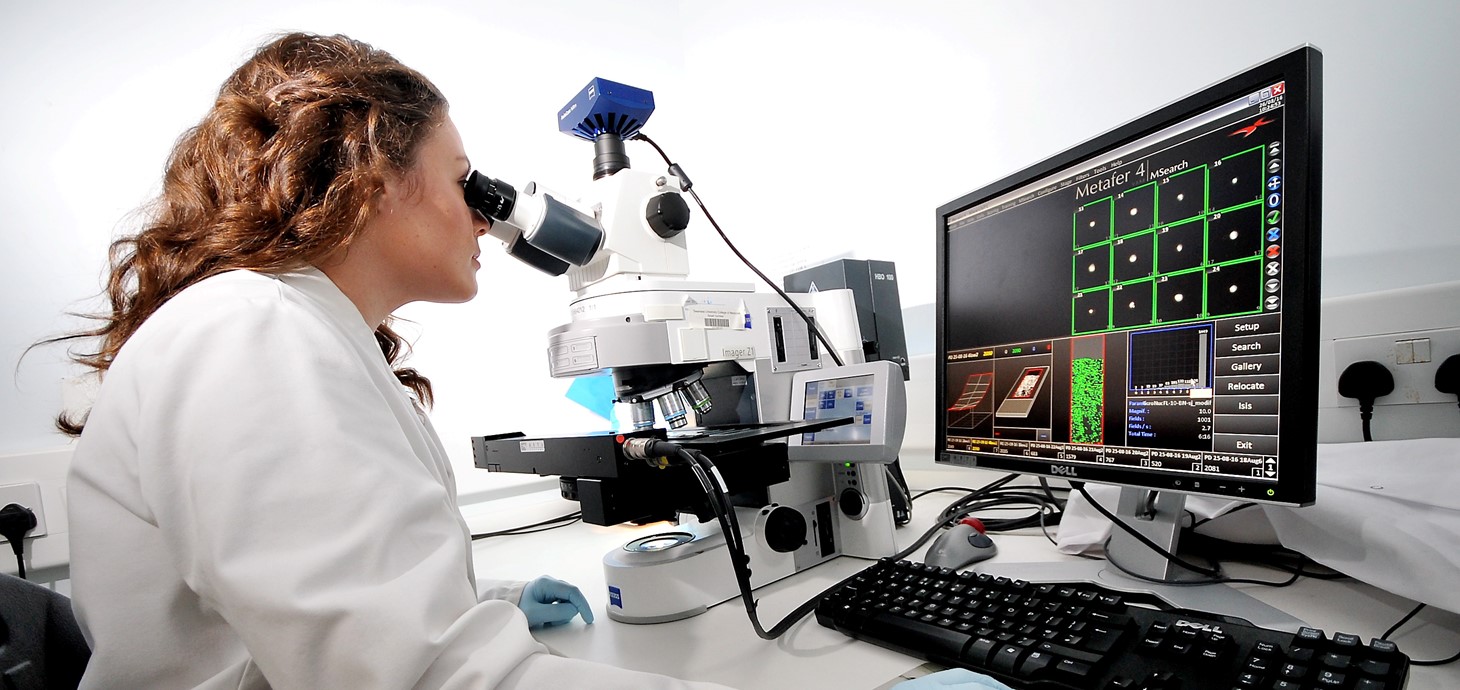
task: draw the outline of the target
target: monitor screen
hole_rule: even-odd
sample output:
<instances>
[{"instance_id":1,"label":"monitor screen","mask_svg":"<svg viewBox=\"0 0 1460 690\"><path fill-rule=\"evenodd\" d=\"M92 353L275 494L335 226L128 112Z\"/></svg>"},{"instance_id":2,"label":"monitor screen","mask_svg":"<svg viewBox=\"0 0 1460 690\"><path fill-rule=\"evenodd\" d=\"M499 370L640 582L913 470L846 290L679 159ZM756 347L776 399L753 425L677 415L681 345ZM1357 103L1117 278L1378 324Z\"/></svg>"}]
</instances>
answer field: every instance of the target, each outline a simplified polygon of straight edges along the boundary
<instances>
[{"instance_id":1,"label":"monitor screen","mask_svg":"<svg viewBox=\"0 0 1460 690\"><path fill-rule=\"evenodd\" d=\"M905 385L899 365L886 359L793 373L790 384L790 416L792 420L851 420L846 424L810 430L787 437L788 455L791 461L870 463L889 463L898 458L905 430L907 401Z\"/></svg>"},{"instance_id":2,"label":"monitor screen","mask_svg":"<svg viewBox=\"0 0 1460 690\"><path fill-rule=\"evenodd\" d=\"M853 377L805 381L803 420L853 418L852 424L802 434L801 442L805 445L830 444L866 444L871 442L874 415L884 414L885 410L878 410L873 378L870 374Z\"/></svg>"},{"instance_id":3,"label":"monitor screen","mask_svg":"<svg viewBox=\"0 0 1460 690\"><path fill-rule=\"evenodd\" d=\"M937 443L938 462L1295 505L1313 502L1316 447L1319 232L1319 54L1306 46L1239 74L938 208Z\"/></svg>"}]
</instances>

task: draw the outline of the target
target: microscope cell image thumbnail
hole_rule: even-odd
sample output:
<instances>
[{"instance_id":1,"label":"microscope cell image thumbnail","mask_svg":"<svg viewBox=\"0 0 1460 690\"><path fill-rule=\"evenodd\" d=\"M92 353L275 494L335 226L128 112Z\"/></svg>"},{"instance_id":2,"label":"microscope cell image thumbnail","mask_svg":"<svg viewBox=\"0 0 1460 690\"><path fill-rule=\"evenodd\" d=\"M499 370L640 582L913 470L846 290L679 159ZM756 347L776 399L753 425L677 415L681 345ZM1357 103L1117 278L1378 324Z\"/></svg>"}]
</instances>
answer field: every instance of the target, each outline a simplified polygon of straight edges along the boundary
<instances>
[{"instance_id":1,"label":"microscope cell image thumbnail","mask_svg":"<svg viewBox=\"0 0 1460 690\"><path fill-rule=\"evenodd\" d=\"M1211 267L1207 271L1208 297L1208 315L1214 317L1261 312L1264 294L1261 258L1247 261Z\"/></svg>"},{"instance_id":2,"label":"microscope cell image thumbnail","mask_svg":"<svg viewBox=\"0 0 1460 690\"><path fill-rule=\"evenodd\" d=\"M1197 268L1204 263L1206 225L1202 218L1192 220L1162 228L1156 233L1156 272L1161 273L1170 273Z\"/></svg>"},{"instance_id":3,"label":"microscope cell image thumbnail","mask_svg":"<svg viewBox=\"0 0 1460 690\"><path fill-rule=\"evenodd\" d=\"M1073 281L1073 290L1078 291L1107 285L1110 281L1110 244L1101 244L1076 251L1072 262L1074 274Z\"/></svg>"},{"instance_id":4,"label":"microscope cell image thumbnail","mask_svg":"<svg viewBox=\"0 0 1460 690\"><path fill-rule=\"evenodd\" d=\"M1161 277L1156 283L1156 315L1158 320L1165 323L1189 320L1202 316L1204 306L1203 281L1203 272L1198 270L1185 273Z\"/></svg>"},{"instance_id":5,"label":"microscope cell image thumbnail","mask_svg":"<svg viewBox=\"0 0 1460 690\"><path fill-rule=\"evenodd\" d=\"M1148 232L1119 239L1112 243L1110 252L1113 258L1113 275L1116 282L1127 282L1149 277L1153 274L1155 267L1155 233Z\"/></svg>"},{"instance_id":6,"label":"microscope cell image thumbnail","mask_svg":"<svg viewBox=\"0 0 1460 690\"><path fill-rule=\"evenodd\" d=\"M1206 212L1206 166L1202 166L1176 174L1161 181L1158 186L1159 223L1168 224L1199 216Z\"/></svg>"},{"instance_id":7,"label":"microscope cell image thumbnail","mask_svg":"<svg viewBox=\"0 0 1460 690\"><path fill-rule=\"evenodd\" d=\"M1213 214L1207 221L1208 263L1222 263L1261 255L1264 249L1262 208L1259 204Z\"/></svg>"},{"instance_id":8,"label":"microscope cell image thumbnail","mask_svg":"<svg viewBox=\"0 0 1460 690\"><path fill-rule=\"evenodd\" d=\"M1114 236L1119 237L1150 229L1155 223L1155 184L1151 183L1118 194L1115 200L1114 227Z\"/></svg>"},{"instance_id":9,"label":"microscope cell image thumbnail","mask_svg":"<svg viewBox=\"0 0 1460 690\"><path fill-rule=\"evenodd\" d=\"M1265 194L1265 175L1263 169L1263 150L1259 147L1222 160L1220 165L1213 166L1210 171L1210 207L1215 211L1221 211L1233 207L1262 199Z\"/></svg>"},{"instance_id":10,"label":"microscope cell image thumbnail","mask_svg":"<svg viewBox=\"0 0 1460 690\"><path fill-rule=\"evenodd\" d=\"M1109 307L1110 289L1101 288L1080 293L1076 295L1072 301L1073 321L1073 333L1087 333L1104 331L1110 327L1110 316ZM1147 313L1149 313L1149 304L1147 304Z\"/></svg>"},{"instance_id":11,"label":"microscope cell image thumbnail","mask_svg":"<svg viewBox=\"0 0 1460 690\"><path fill-rule=\"evenodd\" d=\"M1079 248L1106 241L1111 237L1111 217L1112 201L1109 197L1098 201L1084 205L1074 215L1074 247Z\"/></svg>"},{"instance_id":12,"label":"microscope cell image thumbnail","mask_svg":"<svg viewBox=\"0 0 1460 690\"><path fill-rule=\"evenodd\" d=\"M1114 327L1119 328L1148 325L1153 322L1153 290L1152 281L1148 280L1118 286L1110 292L1111 314L1111 322Z\"/></svg>"}]
</instances>

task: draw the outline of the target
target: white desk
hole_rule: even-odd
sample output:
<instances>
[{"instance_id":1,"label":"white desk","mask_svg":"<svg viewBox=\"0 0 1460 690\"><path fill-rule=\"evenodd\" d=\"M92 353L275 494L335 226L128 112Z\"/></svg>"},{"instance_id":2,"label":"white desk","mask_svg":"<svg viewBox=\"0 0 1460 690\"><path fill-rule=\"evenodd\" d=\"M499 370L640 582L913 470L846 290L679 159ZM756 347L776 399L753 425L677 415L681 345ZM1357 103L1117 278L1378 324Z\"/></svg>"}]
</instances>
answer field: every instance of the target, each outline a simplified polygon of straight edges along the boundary
<instances>
[{"instance_id":1,"label":"white desk","mask_svg":"<svg viewBox=\"0 0 1460 690\"><path fill-rule=\"evenodd\" d=\"M581 523L547 532L477 541L474 551L477 577L526 580L546 573L580 586L592 605L596 623L588 626L577 620L569 625L537 631L535 636L557 654L688 679L711 681L743 689L877 688L921 664L920 660L849 638L806 617L777 641L761 640L755 633L738 598L687 620L644 626L623 624L608 619L602 556L632 538L664 530L664 525L600 527ZM1354 581L1324 581L1305 578L1287 589L1244 585L1242 590L1329 633L1349 631L1366 639L1378 636L1413 607L1412 602ZM871 561L842 557L755 591L762 625L769 629L790 611L829 586L868 566ZM462 507L473 532L507 529L575 511L578 505L561 499L554 490ZM1444 658L1460 650L1460 616L1429 608L1392 637L1406 654L1418 659ZM994 535L1001 553L991 562L1075 560L1057 552L1037 529L1026 534ZM1409 690L1460 689L1459 661L1446 667L1412 667ZM922 498L915 504L914 525L897 530L900 545L908 545L924 532L953 493ZM951 483L974 487L997 475L962 472L913 472L908 476L914 490ZM1282 573L1239 565L1228 568L1234 576L1283 579Z\"/></svg>"}]
</instances>

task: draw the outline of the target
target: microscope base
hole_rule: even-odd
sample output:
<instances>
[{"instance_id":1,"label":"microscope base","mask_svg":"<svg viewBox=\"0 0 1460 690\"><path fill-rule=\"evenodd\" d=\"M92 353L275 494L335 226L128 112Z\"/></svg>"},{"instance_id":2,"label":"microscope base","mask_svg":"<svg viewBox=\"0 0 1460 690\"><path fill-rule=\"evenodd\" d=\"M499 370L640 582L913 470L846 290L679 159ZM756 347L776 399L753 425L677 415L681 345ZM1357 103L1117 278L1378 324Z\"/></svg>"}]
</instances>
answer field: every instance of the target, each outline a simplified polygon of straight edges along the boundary
<instances>
[{"instance_id":1,"label":"microscope base","mask_svg":"<svg viewBox=\"0 0 1460 690\"><path fill-rule=\"evenodd\" d=\"M603 556L608 598L607 614L615 621L633 624L654 624L692 617L717 604L736 598L740 593L726 542L717 522L689 524L633 540ZM892 538L893 525L890 501L871 503L867 511L856 520L836 513L834 503L827 501L825 516L835 515L833 536L819 537L791 552L779 552L769 546L767 526L776 510L787 508L773 504L760 509L736 508L751 571L750 586L754 590L841 555L874 558L890 555L896 551Z\"/></svg>"}]
</instances>

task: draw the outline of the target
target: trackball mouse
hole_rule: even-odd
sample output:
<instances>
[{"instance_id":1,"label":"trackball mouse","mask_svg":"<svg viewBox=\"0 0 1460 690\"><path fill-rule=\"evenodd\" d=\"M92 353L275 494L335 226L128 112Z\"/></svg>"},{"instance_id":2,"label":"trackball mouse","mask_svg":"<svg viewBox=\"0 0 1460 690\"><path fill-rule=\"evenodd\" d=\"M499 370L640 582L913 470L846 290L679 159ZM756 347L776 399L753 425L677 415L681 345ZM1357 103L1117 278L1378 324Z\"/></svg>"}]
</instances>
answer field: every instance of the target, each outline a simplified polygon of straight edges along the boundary
<instances>
[{"instance_id":1,"label":"trackball mouse","mask_svg":"<svg viewBox=\"0 0 1460 690\"><path fill-rule=\"evenodd\" d=\"M925 563L932 565L956 570L977 562L993 557L997 552L997 548L993 541L985 534L983 524L974 518L965 518L938 537L925 555Z\"/></svg>"}]
</instances>

